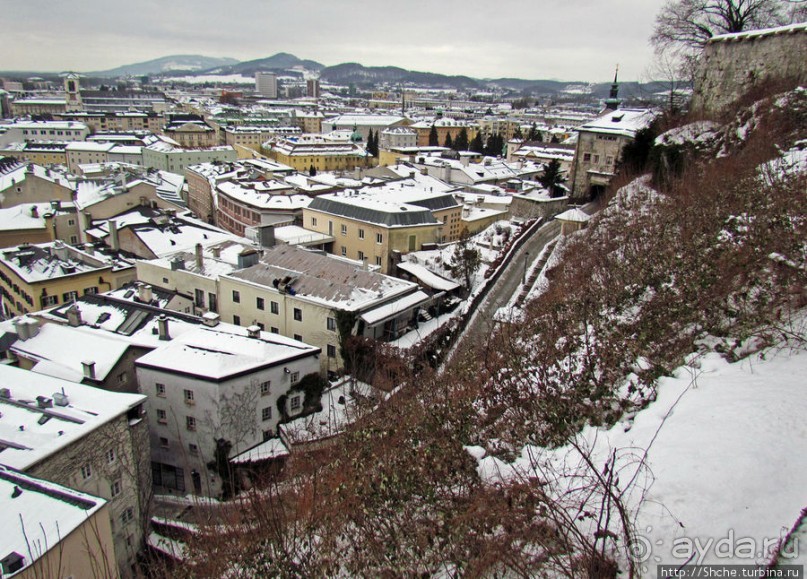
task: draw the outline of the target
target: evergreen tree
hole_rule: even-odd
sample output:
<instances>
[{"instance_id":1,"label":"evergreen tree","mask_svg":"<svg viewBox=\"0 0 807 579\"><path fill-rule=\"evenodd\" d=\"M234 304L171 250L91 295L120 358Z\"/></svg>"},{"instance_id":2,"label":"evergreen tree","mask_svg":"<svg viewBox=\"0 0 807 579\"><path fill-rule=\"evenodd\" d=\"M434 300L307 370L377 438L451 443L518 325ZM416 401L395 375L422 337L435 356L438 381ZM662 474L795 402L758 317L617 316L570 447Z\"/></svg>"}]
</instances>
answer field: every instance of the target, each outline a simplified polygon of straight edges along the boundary
<instances>
[{"instance_id":1,"label":"evergreen tree","mask_svg":"<svg viewBox=\"0 0 807 579\"><path fill-rule=\"evenodd\" d=\"M513 137L515 139L523 139L523 134L522 130L520 126L517 126L514 132Z\"/></svg>"},{"instance_id":2,"label":"evergreen tree","mask_svg":"<svg viewBox=\"0 0 807 579\"><path fill-rule=\"evenodd\" d=\"M469 142L467 130L464 126L462 128L453 144L453 148L458 151L464 151L468 150L469 146Z\"/></svg>"},{"instance_id":3,"label":"evergreen tree","mask_svg":"<svg viewBox=\"0 0 807 579\"><path fill-rule=\"evenodd\" d=\"M309 170L309 176L314 177L312 176L316 176L317 172L316 169L313 164L311 164Z\"/></svg>"},{"instance_id":4,"label":"evergreen tree","mask_svg":"<svg viewBox=\"0 0 807 579\"><path fill-rule=\"evenodd\" d=\"M504 140L502 136L498 134L493 134L488 138L484 153L485 155L493 157L499 156L503 154Z\"/></svg>"},{"instance_id":5,"label":"evergreen tree","mask_svg":"<svg viewBox=\"0 0 807 579\"><path fill-rule=\"evenodd\" d=\"M474 137L471 141L469 146L469 150L476 152L483 155L485 149L482 137L481 131L477 131Z\"/></svg>"},{"instance_id":6,"label":"evergreen tree","mask_svg":"<svg viewBox=\"0 0 807 579\"><path fill-rule=\"evenodd\" d=\"M367 146L367 152L373 156L377 158L379 153L378 142L378 132L374 133L371 128L368 135Z\"/></svg>"},{"instance_id":7,"label":"evergreen tree","mask_svg":"<svg viewBox=\"0 0 807 579\"><path fill-rule=\"evenodd\" d=\"M445 137L444 147L451 148L453 149L453 141L450 133L446 133L446 139Z\"/></svg>"},{"instance_id":8,"label":"evergreen tree","mask_svg":"<svg viewBox=\"0 0 807 579\"><path fill-rule=\"evenodd\" d=\"M471 244L471 236L467 229L464 228L456 245L452 254L450 267L452 275L461 280L466 290L470 290L472 281L474 275L481 265L481 252Z\"/></svg>"},{"instance_id":9,"label":"evergreen tree","mask_svg":"<svg viewBox=\"0 0 807 579\"><path fill-rule=\"evenodd\" d=\"M429 146L439 146L439 139L437 130L435 125L433 124L430 131L429 136L429 140L428 142Z\"/></svg>"},{"instance_id":10,"label":"evergreen tree","mask_svg":"<svg viewBox=\"0 0 807 579\"><path fill-rule=\"evenodd\" d=\"M557 159L553 159L544 166L544 174L538 179L542 186L550 192L550 197L558 197L562 196L563 192L559 186L564 180L561 171L560 163Z\"/></svg>"},{"instance_id":11,"label":"evergreen tree","mask_svg":"<svg viewBox=\"0 0 807 579\"><path fill-rule=\"evenodd\" d=\"M526 141L542 141L543 139L541 132L537 130L535 123L532 123Z\"/></svg>"}]
</instances>

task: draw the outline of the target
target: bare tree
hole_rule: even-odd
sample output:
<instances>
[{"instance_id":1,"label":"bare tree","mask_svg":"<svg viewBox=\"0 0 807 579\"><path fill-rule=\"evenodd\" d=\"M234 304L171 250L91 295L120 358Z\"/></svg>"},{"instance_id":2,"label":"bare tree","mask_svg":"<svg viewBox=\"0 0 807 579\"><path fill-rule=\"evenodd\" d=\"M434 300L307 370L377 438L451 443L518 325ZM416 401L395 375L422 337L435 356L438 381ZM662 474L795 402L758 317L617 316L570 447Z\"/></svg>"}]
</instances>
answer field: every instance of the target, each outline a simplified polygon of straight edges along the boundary
<instances>
[{"instance_id":1,"label":"bare tree","mask_svg":"<svg viewBox=\"0 0 807 579\"><path fill-rule=\"evenodd\" d=\"M669 0L658 15L651 41L659 50L669 48L675 49L698 50L713 36L726 33L734 33L752 29L785 24L792 14L788 9L792 3L785 0Z\"/></svg>"}]
</instances>

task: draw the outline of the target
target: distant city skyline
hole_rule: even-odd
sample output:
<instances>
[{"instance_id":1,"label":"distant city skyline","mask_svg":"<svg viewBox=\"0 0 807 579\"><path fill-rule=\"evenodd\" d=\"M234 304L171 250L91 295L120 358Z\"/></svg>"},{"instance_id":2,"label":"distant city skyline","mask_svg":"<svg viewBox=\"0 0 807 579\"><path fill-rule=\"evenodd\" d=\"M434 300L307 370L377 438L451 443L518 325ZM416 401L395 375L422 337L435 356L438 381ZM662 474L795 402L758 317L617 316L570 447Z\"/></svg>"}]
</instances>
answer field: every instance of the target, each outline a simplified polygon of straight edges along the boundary
<instances>
[{"instance_id":1,"label":"distant city skyline","mask_svg":"<svg viewBox=\"0 0 807 579\"><path fill-rule=\"evenodd\" d=\"M189 54L250 60L285 52L329 66L347 62L358 62L366 66L397 66L405 69L482 78L517 78L601 82L610 79L618 62L622 80L646 80L653 53L649 41L655 16L665 0L616 0L607 4L596 0L545 0L538 2L461 0L423 1L384 4L362 0L235 0L228 4L206 0L157 1L83 0L79 3L54 3L48 0L30 0L5 6L3 33L6 52L2 69L48 72L102 70L170 55Z\"/></svg>"}]
</instances>

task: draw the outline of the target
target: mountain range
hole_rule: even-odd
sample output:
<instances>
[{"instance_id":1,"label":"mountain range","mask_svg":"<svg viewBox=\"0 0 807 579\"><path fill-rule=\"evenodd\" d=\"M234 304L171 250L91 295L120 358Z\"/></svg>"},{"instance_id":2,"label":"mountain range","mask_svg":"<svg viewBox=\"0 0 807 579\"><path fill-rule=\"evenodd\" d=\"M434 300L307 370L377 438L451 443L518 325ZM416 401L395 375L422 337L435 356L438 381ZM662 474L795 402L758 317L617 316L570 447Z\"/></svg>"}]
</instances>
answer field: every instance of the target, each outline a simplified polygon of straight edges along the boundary
<instances>
[{"instance_id":1,"label":"mountain range","mask_svg":"<svg viewBox=\"0 0 807 579\"><path fill-rule=\"evenodd\" d=\"M86 76L107 78L133 76L200 75L241 75L249 77L260 71L274 72L280 75L301 77L313 73L318 74L323 82L341 85L353 85L365 89L380 85L413 85L462 90L477 90L482 91L498 88L526 95L558 95L575 88L582 89L582 93L602 98L608 94L610 83L571 82L552 80L532 80L512 78L480 79L459 75L452 75L408 70L393 66L365 66L355 62L326 66L313 60L301 59L292 54L281 52L269 57L240 62L232 58L217 58L198 55L173 55L101 71L87 72ZM620 94L627 97L646 95L664 90L664 86L659 83L640 84L635 82L621 82Z\"/></svg>"}]
</instances>

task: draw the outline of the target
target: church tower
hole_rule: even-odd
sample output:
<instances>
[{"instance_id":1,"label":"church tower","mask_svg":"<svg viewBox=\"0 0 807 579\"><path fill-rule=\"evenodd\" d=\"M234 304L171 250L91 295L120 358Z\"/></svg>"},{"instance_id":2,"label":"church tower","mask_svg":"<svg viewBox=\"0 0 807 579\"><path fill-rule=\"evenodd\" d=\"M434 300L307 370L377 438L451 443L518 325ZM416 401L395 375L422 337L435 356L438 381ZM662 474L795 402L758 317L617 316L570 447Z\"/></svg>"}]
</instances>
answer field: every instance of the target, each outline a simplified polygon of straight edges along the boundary
<instances>
[{"instance_id":1,"label":"church tower","mask_svg":"<svg viewBox=\"0 0 807 579\"><path fill-rule=\"evenodd\" d=\"M66 111L68 112L81 111L84 109L80 91L79 76L73 73L69 73L65 78L64 85L65 91Z\"/></svg>"},{"instance_id":2,"label":"church tower","mask_svg":"<svg viewBox=\"0 0 807 579\"><path fill-rule=\"evenodd\" d=\"M615 73L614 80L611 86L609 97L605 101L605 108L603 112L612 111L617 109L622 101L618 97L618 91L619 87L618 82L618 64Z\"/></svg>"}]
</instances>

